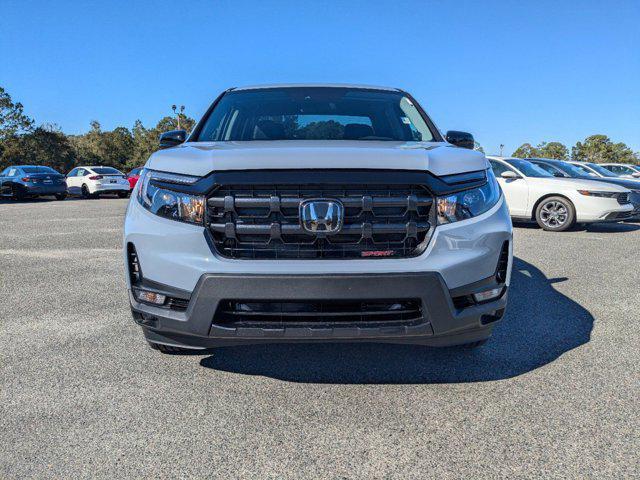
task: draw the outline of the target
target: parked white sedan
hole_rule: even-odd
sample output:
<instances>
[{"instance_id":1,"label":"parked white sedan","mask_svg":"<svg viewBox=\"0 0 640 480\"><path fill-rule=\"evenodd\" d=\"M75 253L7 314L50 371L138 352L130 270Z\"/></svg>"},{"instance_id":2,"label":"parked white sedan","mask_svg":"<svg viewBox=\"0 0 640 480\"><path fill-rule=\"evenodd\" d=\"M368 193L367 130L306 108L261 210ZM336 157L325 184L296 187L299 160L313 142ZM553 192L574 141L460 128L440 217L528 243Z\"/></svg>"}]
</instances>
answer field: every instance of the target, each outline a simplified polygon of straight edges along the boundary
<instances>
[{"instance_id":1,"label":"parked white sedan","mask_svg":"<svg viewBox=\"0 0 640 480\"><path fill-rule=\"evenodd\" d=\"M98 166L82 166L74 169L66 176L68 194L81 195L86 198L93 198L97 197L101 194L108 193L116 194L121 198L125 198L130 193L130 186L125 174L112 167Z\"/></svg>"},{"instance_id":2,"label":"parked white sedan","mask_svg":"<svg viewBox=\"0 0 640 480\"><path fill-rule=\"evenodd\" d=\"M512 218L527 221L535 220L542 229L553 231L564 231L579 223L609 222L627 219L633 217L633 207L630 201L630 191L623 187L592 180L572 178L557 178L541 168L526 160L520 159L488 156L487 157L504 193Z\"/></svg>"}]
</instances>

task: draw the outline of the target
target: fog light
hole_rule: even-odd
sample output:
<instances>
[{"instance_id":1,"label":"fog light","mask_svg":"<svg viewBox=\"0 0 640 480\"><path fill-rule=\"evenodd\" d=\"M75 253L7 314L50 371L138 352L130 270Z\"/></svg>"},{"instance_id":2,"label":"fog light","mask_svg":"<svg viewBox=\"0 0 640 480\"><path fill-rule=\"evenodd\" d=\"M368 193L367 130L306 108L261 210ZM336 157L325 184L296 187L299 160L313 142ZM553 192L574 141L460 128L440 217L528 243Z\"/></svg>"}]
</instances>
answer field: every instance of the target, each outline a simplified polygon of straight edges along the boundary
<instances>
[{"instance_id":1,"label":"fog light","mask_svg":"<svg viewBox=\"0 0 640 480\"><path fill-rule=\"evenodd\" d=\"M503 287L500 287L489 290L473 294L475 301L479 303L485 302L496 298L500 296L503 290Z\"/></svg>"},{"instance_id":2,"label":"fog light","mask_svg":"<svg viewBox=\"0 0 640 480\"><path fill-rule=\"evenodd\" d=\"M141 290L135 290L136 298L140 301L144 302L158 305L162 305L165 303L166 297L165 295L154 292L147 291Z\"/></svg>"}]
</instances>

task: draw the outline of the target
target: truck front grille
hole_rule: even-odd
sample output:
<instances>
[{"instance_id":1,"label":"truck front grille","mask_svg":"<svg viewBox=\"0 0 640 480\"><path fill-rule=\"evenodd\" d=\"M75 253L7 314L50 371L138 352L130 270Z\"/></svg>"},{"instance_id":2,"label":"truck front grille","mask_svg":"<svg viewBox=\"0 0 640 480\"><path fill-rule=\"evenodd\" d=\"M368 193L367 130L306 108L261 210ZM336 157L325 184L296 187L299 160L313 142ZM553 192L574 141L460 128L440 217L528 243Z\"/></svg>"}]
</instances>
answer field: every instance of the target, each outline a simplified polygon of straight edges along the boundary
<instances>
[{"instance_id":1,"label":"truck front grille","mask_svg":"<svg viewBox=\"0 0 640 480\"><path fill-rule=\"evenodd\" d=\"M416 256L424 251L431 235L435 216L432 208L433 196L425 187L417 185L225 185L216 189L207 200L207 226L218 254L226 258L243 259L349 259L372 258L403 258ZM344 218L339 232L329 235L308 232L301 224L299 210L302 201L311 200L337 200L344 208Z\"/></svg>"}]
</instances>

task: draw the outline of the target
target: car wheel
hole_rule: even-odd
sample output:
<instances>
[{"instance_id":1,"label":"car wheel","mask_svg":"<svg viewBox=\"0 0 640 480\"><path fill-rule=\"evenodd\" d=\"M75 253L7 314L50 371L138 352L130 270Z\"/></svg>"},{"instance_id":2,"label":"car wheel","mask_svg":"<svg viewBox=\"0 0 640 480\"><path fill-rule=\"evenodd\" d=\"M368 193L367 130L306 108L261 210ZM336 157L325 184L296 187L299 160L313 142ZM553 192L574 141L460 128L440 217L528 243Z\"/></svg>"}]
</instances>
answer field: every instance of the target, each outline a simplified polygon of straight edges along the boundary
<instances>
[{"instance_id":1,"label":"car wheel","mask_svg":"<svg viewBox=\"0 0 640 480\"><path fill-rule=\"evenodd\" d=\"M129 192L118 192L117 194L119 198L127 198L129 196Z\"/></svg>"},{"instance_id":2,"label":"car wheel","mask_svg":"<svg viewBox=\"0 0 640 480\"><path fill-rule=\"evenodd\" d=\"M94 199L99 197L98 193L91 194L86 184L83 184L81 190L82 197L86 199Z\"/></svg>"},{"instance_id":3,"label":"car wheel","mask_svg":"<svg viewBox=\"0 0 640 480\"><path fill-rule=\"evenodd\" d=\"M558 232L567 230L575 225L576 221L575 209L572 203L564 197L555 196L544 199L538 206L535 213L536 220L539 226L545 230Z\"/></svg>"},{"instance_id":4,"label":"car wheel","mask_svg":"<svg viewBox=\"0 0 640 480\"><path fill-rule=\"evenodd\" d=\"M58 193L60 194L55 194L55 197L56 199L61 201L66 199L67 195L66 193Z\"/></svg>"},{"instance_id":5,"label":"car wheel","mask_svg":"<svg viewBox=\"0 0 640 480\"><path fill-rule=\"evenodd\" d=\"M161 344L156 343L148 341L149 346L153 349L165 354L172 354L183 353L189 351L189 349L187 349Z\"/></svg>"},{"instance_id":6,"label":"car wheel","mask_svg":"<svg viewBox=\"0 0 640 480\"><path fill-rule=\"evenodd\" d=\"M12 195L12 199L17 201L21 201L25 199L25 193L23 189L18 186L14 185L11 188Z\"/></svg>"}]
</instances>

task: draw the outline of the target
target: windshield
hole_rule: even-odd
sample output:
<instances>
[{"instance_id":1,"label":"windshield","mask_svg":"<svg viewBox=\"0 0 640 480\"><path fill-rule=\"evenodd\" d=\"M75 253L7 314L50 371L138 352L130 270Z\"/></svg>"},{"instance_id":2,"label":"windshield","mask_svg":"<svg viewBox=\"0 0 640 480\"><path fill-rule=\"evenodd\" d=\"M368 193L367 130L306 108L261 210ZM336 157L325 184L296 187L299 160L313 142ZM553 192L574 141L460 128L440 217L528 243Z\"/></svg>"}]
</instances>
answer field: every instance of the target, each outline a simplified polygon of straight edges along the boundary
<instances>
[{"instance_id":1,"label":"windshield","mask_svg":"<svg viewBox=\"0 0 640 480\"><path fill-rule=\"evenodd\" d=\"M506 162L513 166L521 172L524 176L529 177L549 177L554 178L552 175L540 167L526 160L516 159L507 159Z\"/></svg>"},{"instance_id":2,"label":"windshield","mask_svg":"<svg viewBox=\"0 0 640 480\"><path fill-rule=\"evenodd\" d=\"M43 166L25 166L20 168L26 173L29 174L34 173L55 174L59 174L57 171L49 167Z\"/></svg>"},{"instance_id":3,"label":"windshield","mask_svg":"<svg viewBox=\"0 0 640 480\"><path fill-rule=\"evenodd\" d=\"M593 163L585 163L587 164L584 164L588 166L599 174L605 177L615 178L618 177L618 176L609 170L597 164Z\"/></svg>"},{"instance_id":4,"label":"windshield","mask_svg":"<svg viewBox=\"0 0 640 480\"><path fill-rule=\"evenodd\" d=\"M590 176L594 175L593 173L584 168L565 162L559 161L552 164L567 173L573 177Z\"/></svg>"},{"instance_id":5,"label":"windshield","mask_svg":"<svg viewBox=\"0 0 640 480\"><path fill-rule=\"evenodd\" d=\"M97 174L104 175L123 175L122 172L121 172L114 168L110 167L95 167L91 169Z\"/></svg>"},{"instance_id":6,"label":"windshield","mask_svg":"<svg viewBox=\"0 0 640 480\"><path fill-rule=\"evenodd\" d=\"M597 176L596 173L582 165L572 164L568 164L570 165L578 171L584 176Z\"/></svg>"},{"instance_id":7,"label":"windshield","mask_svg":"<svg viewBox=\"0 0 640 480\"><path fill-rule=\"evenodd\" d=\"M336 87L293 87L230 91L224 95L206 120L197 137L197 141L306 140L360 140L405 141L434 141L434 136L427 123L411 100L403 92Z\"/></svg>"}]
</instances>

